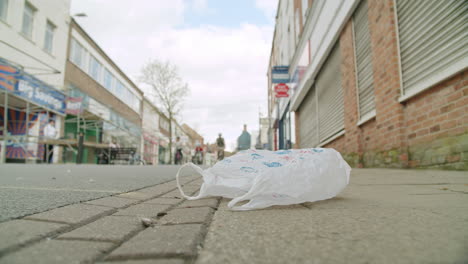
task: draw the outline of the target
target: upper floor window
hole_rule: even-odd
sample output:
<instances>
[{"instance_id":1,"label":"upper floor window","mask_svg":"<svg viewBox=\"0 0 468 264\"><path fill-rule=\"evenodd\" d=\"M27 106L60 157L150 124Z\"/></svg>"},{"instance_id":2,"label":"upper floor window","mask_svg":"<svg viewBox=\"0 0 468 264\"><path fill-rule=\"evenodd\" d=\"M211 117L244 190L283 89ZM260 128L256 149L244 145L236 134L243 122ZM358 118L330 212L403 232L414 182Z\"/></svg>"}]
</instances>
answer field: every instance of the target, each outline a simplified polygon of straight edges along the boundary
<instances>
[{"instance_id":1,"label":"upper floor window","mask_svg":"<svg viewBox=\"0 0 468 264\"><path fill-rule=\"evenodd\" d=\"M72 39L71 46L70 57L71 61L79 67L83 66L82 65L83 49L81 45L74 39Z\"/></svg>"},{"instance_id":2,"label":"upper floor window","mask_svg":"<svg viewBox=\"0 0 468 264\"><path fill-rule=\"evenodd\" d=\"M112 91L113 91L112 80L113 82L113 77L111 73L106 69L104 71L104 86L107 90Z\"/></svg>"},{"instance_id":3,"label":"upper floor window","mask_svg":"<svg viewBox=\"0 0 468 264\"><path fill-rule=\"evenodd\" d=\"M310 0L302 0L302 24L304 25L305 23L308 11L308 1Z\"/></svg>"},{"instance_id":4,"label":"upper floor window","mask_svg":"<svg viewBox=\"0 0 468 264\"><path fill-rule=\"evenodd\" d=\"M102 65L92 56L90 56L89 73L91 77L95 80L99 82L101 73L100 75L100 73L102 68Z\"/></svg>"},{"instance_id":5,"label":"upper floor window","mask_svg":"<svg viewBox=\"0 0 468 264\"><path fill-rule=\"evenodd\" d=\"M31 39L32 38L32 34L34 18L35 9L30 3L26 2L24 7L23 16L22 33L27 37Z\"/></svg>"},{"instance_id":6,"label":"upper floor window","mask_svg":"<svg viewBox=\"0 0 468 264\"><path fill-rule=\"evenodd\" d=\"M49 21L47 21L45 34L44 45L44 50L49 53L51 54L53 49L53 43L54 37L55 25L53 24Z\"/></svg>"},{"instance_id":7,"label":"upper floor window","mask_svg":"<svg viewBox=\"0 0 468 264\"><path fill-rule=\"evenodd\" d=\"M6 21L7 20L8 8L8 0L0 0L0 20Z\"/></svg>"}]
</instances>

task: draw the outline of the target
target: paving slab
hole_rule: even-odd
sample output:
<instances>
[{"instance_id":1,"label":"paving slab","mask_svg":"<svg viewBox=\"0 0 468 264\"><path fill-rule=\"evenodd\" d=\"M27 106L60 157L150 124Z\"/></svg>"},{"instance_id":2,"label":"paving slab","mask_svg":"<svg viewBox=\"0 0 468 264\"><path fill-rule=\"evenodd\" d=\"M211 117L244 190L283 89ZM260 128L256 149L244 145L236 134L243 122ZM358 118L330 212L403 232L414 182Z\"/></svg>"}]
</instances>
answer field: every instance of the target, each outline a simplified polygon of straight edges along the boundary
<instances>
[{"instance_id":1,"label":"paving slab","mask_svg":"<svg viewBox=\"0 0 468 264\"><path fill-rule=\"evenodd\" d=\"M46 237L57 232L62 229L66 228L68 225L63 224L43 222L28 220L13 220L8 222L0 223L0 252L2 252L9 248L25 243L32 240L35 240Z\"/></svg>"},{"instance_id":2,"label":"paving slab","mask_svg":"<svg viewBox=\"0 0 468 264\"><path fill-rule=\"evenodd\" d=\"M54 240L46 240L6 256L4 258L0 258L0 263L17 264L31 263L38 264L55 264L53 263L61 264L68 263L73 264L84 263L88 263L110 249L110 248L114 246L112 243L102 242L78 241Z\"/></svg>"},{"instance_id":3,"label":"paving slab","mask_svg":"<svg viewBox=\"0 0 468 264\"><path fill-rule=\"evenodd\" d=\"M101 262L95 262L98 264L184 264L185 262L185 260L181 259L156 259L152 258L154 259L140 260L129 260L121 261Z\"/></svg>"},{"instance_id":4,"label":"paving slab","mask_svg":"<svg viewBox=\"0 0 468 264\"><path fill-rule=\"evenodd\" d=\"M176 184L175 181L171 181L171 182L166 183L150 187L144 188L137 191L139 192L152 194L156 196L166 193L175 189L176 188Z\"/></svg>"},{"instance_id":5,"label":"paving slab","mask_svg":"<svg viewBox=\"0 0 468 264\"><path fill-rule=\"evenodd\" d=\"M179 190L177 189L176 189L172 191L161 196L161 197L168 198L183 198ZM185 194L190 196L191 195L195 192L193 191L184 191Z\"/></svg>"},{"instance_id":6,"label":"paving slab","mask_svg":"<svg viewBox=\"0 0 468 264\"><path fill-rule=\"evenodd\" d=\"M142 221L138 217L112 216L107 216L91 223L74 230L73 230L58 237L58 239L79 239L107 241L114 242L118 242L122 241L129 235L139 230L143 229Z\"/></svg>"},{"instance_id":7,"label":"paving slab","mask_svg":"<svg viewBox=\"0 0 468 264\"><path fill-rule=\"evenodd\" d=\"M147 228L131 239L123 244L109 255L108 259L115 259L162 256L167 255L194 256L197 250L197 245L201 242L202 228L202 224L188 224L186 225L156 226L151 228Z\"/></svg>"},{"instance_id":8,"label":"paving slab","mask_svg":"<svg viewBox=\"0 0 468 264\"><path fill-rule=\"evenodd\" d=\"M70 205L59 208L54 209L41 213L32 215L24 218L25 219L30 219L50 221L54 221L66 223L74 224L86 221L112 211L116 209L86 204L73 204L75 205Z\"/></svg>"},{"instance_id":9,"label":"paving slab","mask_svg":"<svg viewBox=\"0 0 468 264\"><path fill-rule=\"evenodd\" d=\"M390 170L381 169L361 170L353 170L350 185L335 198L323 201L291 206L280 206L254 211L239 212L227 210L227 200L223 200L212 220L204 245L196 264L219 263L338 263L468 263L468 194L450 191L450 189L461 190L468 182L467 172ZM443 189L445 185L449 186L448 190Z\"/></svg>"},{"instance_id":10,"label":"paving slab","mask_svg":"<svg viewBox=\"0 0 468 264\"><path fill-rule=\"evenodd\" d=\"M177 206L180 208L202 207L207 207L216 208L218 204L218 198L202 198L204 199L192 200L188 200L184 201L181 205Z\"/></svg>"},{"instance_id":11,"label":"paving slab","mask_svg":"<svg viewBox=\"0 0 468 264\"><path fill-rule=\"evenodd\" d=\"M155 217L160 213L166 210L170 207L170 205L152 204L147 204L144 203L140 204L134 205L124 209L119 210L118 212L114 213L114 215L119 216L126 216L147 217Z\"/></svg>"},{"instance_id":12,"label":"paving slab","mask_svg":"<svg viewBox=\"0 0 468 264\"><path fill-rule=\"evenodd\" d=\"M183 208L170 210L167 215L163 217L160 221L164 224L172 224L195 223L203 223L207 221L211 216L214 210L208 207L199 207L195 208Z\"/></svg>"},{"instance_id":13,"label":"paving slab","mask_svg":"<svg viewBox=\"0 0 468 264\"><path fill-rule=\"evenodd\" d=\"M111 197L107 197L99 199L88 201L85 203L88 204L97 205L110 207L117 208L121 208L132 204L138 202L133 199L129 199L118 197L113 196Z\"/></svg>"},{"instance_id":14,"label":"paving slab","mask_svg":"<svg viewBox=\"0 0 468 264\"><path fill-rule=\"evenodd\" d=\"M136 192L131 192L123 193L115 196L118 197L130 199L141 200L145 200L150 199L158 195L152 193L146 192L134 191Z\"/></svg>"},{"instance_id":15,"label":"paving slab","mask_svg":"<svg viewBox=\"0 0 468 264\"><path fill-rule=\"evenodd\" d=\"M146 201L143 203L154 204L173 205L180 203L183 199L177 198L170 198L160 197L162 198L157 198Z\"/></svg>"}]
</instances>

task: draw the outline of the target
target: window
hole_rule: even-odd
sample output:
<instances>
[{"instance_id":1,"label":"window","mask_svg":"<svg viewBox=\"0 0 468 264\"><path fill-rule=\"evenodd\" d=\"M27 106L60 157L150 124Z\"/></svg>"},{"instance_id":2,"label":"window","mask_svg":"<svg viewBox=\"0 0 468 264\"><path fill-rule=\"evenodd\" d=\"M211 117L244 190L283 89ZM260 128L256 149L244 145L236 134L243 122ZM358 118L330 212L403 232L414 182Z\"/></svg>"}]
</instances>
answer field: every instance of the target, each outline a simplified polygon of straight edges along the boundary
<instances>
[{"instance_id":1,"label":"window","mask_svg":"<svg viewBox=\"0 0 468 264\"><path fill-rule=\"evenodd\" d=\"M81 68L83 63L82 64L83 51L84 51L81 45L74 39L72 39L71 46L70 58L72 62L76 65Z\"/></svg>"},{"instance_id":2,"label":"window","mask_svg":"<svg viewBox=\"0 0 468 264\"><path fill-rule=\"evenodd\" d=\"M302 0L302 21L303 25L305 24L308 11L308 1L310 0Z\"/></svg>"},{"instance_id":3,"label":"window","mask_svg":"<svg viewBox=\"0 0 468 264\"><path fill-rule=\"evenodd\" d=\"M24 8L23 16L22 33L27 37L31 39L32 39L32 34L34 18L35 9L32 5L27 2L26 1Z\"/></svg>"},{"instance_id":4,"label":"window","mask_svg":"<svg viewBox=\"0 0 468 264\"><path fill-rule=\"evenodd\" d=\"M468 21L467 2L464 0L440 1L435 1L430 4L423 4L419 1L400 0L396 0L398 27L401 70L401 82L403 97L399 100L404 100L425 90L459 72L466 68L466 59L468 56L467 19Z\"/></svg>"},{"instance_id":5,"label":"window","mask_svg":"<svg viewBox=\"0 0 468 264\"><path fill-rule=\"evenodd\" d=\"M360 3L353 16L353 23L354 41L355 53L356 75L358 95L358 106L360 122L364 122L375 115L375 101L373 79L372 56L371 51L370 34L368 24L368 11L367 0L365 0Z\"/></svg>"},{"instance_id":6,"label":"window","mask_svg":"<svg viewBox=\"0 0 468 264\"><path fill-rule=\"evenodd\" d=\"M112 91L113 91L112 80L113 82L113 77L111 73L106 69L104 71L104 86L107 90Z\"/></svg>"},{"instance_id":7,"label":"window","mask_svg":"<svg viewBox=\"0 0 468 264\"><path fill-rule=\"evenodd\" d=\"M119 96L117 97L122 98L122 95L123 97L125 91L125 87L123 85L120 81L116 80L116 83L115 88L116 86L115 93Z\"/></svg>"},{"instance_id":8,"label":"window","mask_svg":"<svg viewBox=\"0 0 468 264\"><path fill-rule=\"evenodd\" d=\"M49 53L51 54L53 49L53 45L55 26L49 21L47 21L45 35L44 46L44 50Z\"/></svg>"},{"instance_id":9,"label":"window","mask_svg":"<svg viewBox=\"0 0 468 264\"><path fill-rule=\"evenodd\" d=\"M0 0L0 20L7 21L8 7L8 0Z\"/></svg>"},{"instance_id":10,"label":"window","mask_svg":"<svg viewBox=\"0 0 468 264\"><path fill-rule=\"evenodd\" d=\"M99 82L100 78L102 66L92 55L90 55L89 70L89 74L95 81Z\"/></svg>"},{"instance_id":11,"label":"window","mask_svg":"<svg viewBox=\"0 0 468 264\"><path fill-rule=\"evenodd\" d=\"M296 43L300 42L299 41L299 37L301 30L300 26L299 9L296 9L295 16L295 31Z\"/></svg>"}]
</instances>

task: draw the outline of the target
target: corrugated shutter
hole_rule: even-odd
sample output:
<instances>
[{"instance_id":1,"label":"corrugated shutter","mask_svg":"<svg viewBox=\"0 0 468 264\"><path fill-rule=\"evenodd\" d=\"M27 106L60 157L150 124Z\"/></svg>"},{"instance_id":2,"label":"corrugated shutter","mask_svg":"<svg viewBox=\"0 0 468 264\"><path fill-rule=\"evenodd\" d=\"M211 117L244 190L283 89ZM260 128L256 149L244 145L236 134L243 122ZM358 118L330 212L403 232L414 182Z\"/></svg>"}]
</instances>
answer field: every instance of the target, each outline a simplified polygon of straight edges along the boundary
<instances>
[{"instance_id":1,"label":"corrugated shutter","mask_svg":"<svg viewBox=\"0 0 468 264\"><path fill-rule=\"evenodd\" d=\"M341 59L339 45L339 41L333 49L323 66L317 77L316 84L318 97L319 131L320 142L322 142L338 133L339 132L344 129L344 111L343 90L341 86L341 76L340 65Z\"/></svg>"},{"instance_id":2,"label":"corrugated shutter","mask_svg":"<svg viewBox=\"0 0 468 264\"><path fill-rule=\"evenodd\" d=\"M374 96L373 73L371 47L370 36L368 22L368 11L367 0L362 0L355 12L353 18L353 23L355 47L356 70L359 104L359 114L360 118L372 112L375 108Z\"/></svg>"},{"instance_id":3,"label":"corrugated shutter","mask_svg":"<svg viewBox=\"0 0 468 264\"><path fill-rule=\"evenodd\" d=\"M435 83L427 83L432 80L437 80L436 76L441 76L448 74L452 71L460 70L466 67L466 59L468 55L468 5L466 0L439 0L435 1L417 0L397 0L397 9L403 88L405 94L412 90L416 90L424 88L429 84Z\"/></svg>"},{"instance_id":4,"label":"corrugated shutter","mask_svg":"<svg viewBox=\"0 0 468 264\"><path fill-rule=\"evenodd\" d=\"M301 105L298 110L299 112L299 124L300 148L316 147L318 145L317 128L317 108L315 94L315 89L312 87L303 101Z\"/></svg>"}]
</instances>

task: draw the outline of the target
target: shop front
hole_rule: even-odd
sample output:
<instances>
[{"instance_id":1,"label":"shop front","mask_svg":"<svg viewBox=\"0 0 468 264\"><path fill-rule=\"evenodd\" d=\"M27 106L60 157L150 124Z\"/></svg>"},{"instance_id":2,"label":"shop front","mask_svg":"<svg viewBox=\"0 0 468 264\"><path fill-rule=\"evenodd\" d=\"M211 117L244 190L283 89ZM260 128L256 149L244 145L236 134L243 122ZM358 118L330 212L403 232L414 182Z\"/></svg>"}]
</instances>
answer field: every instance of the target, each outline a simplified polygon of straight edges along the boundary
<instances>
[{"instance_id":1,"label":"shop front","mask_svg":"<svg viewBox=\"0 0 468 264\"><path fill-rule=\"evenodd\" d=\"M24 71L22 68L0 57L0 163L8 162L15 163L33 163L42 162L45 158L45 154L53 158L53 163L58 161L58 144L54 147L47 151L45 145L47 140L44 136L44 129L50 120L54 120L57 133L61 130L66 109L66 95L60 91ZM60 136L58 134L54 140Z\"/></svg>"},{"instance_id":2,"label":"shop front","mask_svg":"<svg viewBox=\"0 0 468 264\"><path fill-rule=\"evenodd\" d=\"M159 163L159 146L158 137L150 134L148 133L144 133L143 140L144 138L144 143L143 158L148 165L155 165Z\"/></svg>"},{"instance_id":3,"label":"shop front","mask_svg":"<svg viewBox=\"0 0 468 264\"><path fill-rule=\"evenodd\" d=\"M72 85L70 85L70 95L69 100L73 99L76 107L67 109L67 113L65 124L65 138L68 140L78 140L80 133L83 135L83 149L80 162L77 160L78 156L78 150L76 146L67 146L64 152L63 161L69 163L74 163L105 164L109 163L109 155L111 143L121 148L132 148L139 149L140 137L141 132L139 127L125 119L108 107L88 95Z\"/></svg>"}]
</instances>

